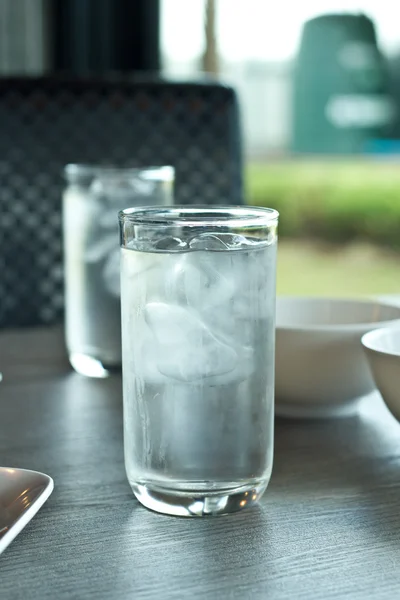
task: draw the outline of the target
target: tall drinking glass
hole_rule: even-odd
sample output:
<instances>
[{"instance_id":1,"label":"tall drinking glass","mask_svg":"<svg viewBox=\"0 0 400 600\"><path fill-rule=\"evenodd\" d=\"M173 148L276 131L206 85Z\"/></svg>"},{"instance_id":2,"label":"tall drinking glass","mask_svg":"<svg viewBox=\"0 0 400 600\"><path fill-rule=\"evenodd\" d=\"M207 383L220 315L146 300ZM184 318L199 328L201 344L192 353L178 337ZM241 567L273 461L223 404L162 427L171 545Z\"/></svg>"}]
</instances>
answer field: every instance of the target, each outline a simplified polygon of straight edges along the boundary
<instances>
[{"instance_id":1,"label":"tall drinking glass","mask_svg":"<svg viewBox=\"0 0 400 600\"><path fill-rule=\"evenodd\" d=\"M134 493L143 505L158 512L184 516L200 516L230 513L251 505L262 495L270 479L273 456L275 310L276 251L278 213L271 209L244 207L176 207L162 208L130 208L119 213L121 241L121 290L125 460L127 476Z\"/></svg>"},{"instance_id":2,"label":"tall drinking glass","mask_svg":"<svg viewBox=\"0 0 400 600\"><path fill-rule=\"evenodd\" d=\"M173 203L173 169L169 167L159 167L144 169L103 168L81 165L67 165L65 173L68 184L63 197L64 255L65 273L65 325L66 343L70 361L75 370L85 375L99 377L106 377L110 370L121 366L120 278L120 253L116 218L118 211L128 206L149 205L169 205Z\"/></svg>"}]
</instances>

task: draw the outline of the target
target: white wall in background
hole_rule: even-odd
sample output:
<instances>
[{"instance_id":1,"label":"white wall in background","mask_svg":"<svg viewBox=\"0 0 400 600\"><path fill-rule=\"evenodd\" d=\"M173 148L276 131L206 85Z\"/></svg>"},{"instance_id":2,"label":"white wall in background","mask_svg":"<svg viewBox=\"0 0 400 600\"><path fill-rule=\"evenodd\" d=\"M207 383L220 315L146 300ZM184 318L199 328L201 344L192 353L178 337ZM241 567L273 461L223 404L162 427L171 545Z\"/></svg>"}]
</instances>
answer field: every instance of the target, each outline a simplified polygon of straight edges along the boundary
<instances>
[{"instance_id":1,"label":"white wall in background","mask_svg":"<svg viewBox=\"0 0 400 600\"><path fill-rule=\"evenodd\" d=\"M238 94L241 110L243 135L246 154L250 156L257 156L272 153L281 153L286 151L290 144L292 117L291 119L292 84L290 63L271 63L256 61L237 64L233 63L222 64L220 80L234 87ZM169 60L164 65L164 73L171 78L192 78L197 76L201 78L203 74L198 70L198 61L182 62Z\"/></svg>"},{"instance_id":2,"label":"white wall in background","mask_svg":"<svg viewBox=\"0 0 400 600\"><path fill-rule=\"evenodd\" d=\"M275 64L259 62L249 62L242 65L240 69L235 65L226 65L221 76L237 90L241 105L243 129L246 153L250 155L261 155L273 152L283 152L289 147L290 141L292 120L291 116L292 84L290 64L286 63Z\"/></svg>"}]
</instances>

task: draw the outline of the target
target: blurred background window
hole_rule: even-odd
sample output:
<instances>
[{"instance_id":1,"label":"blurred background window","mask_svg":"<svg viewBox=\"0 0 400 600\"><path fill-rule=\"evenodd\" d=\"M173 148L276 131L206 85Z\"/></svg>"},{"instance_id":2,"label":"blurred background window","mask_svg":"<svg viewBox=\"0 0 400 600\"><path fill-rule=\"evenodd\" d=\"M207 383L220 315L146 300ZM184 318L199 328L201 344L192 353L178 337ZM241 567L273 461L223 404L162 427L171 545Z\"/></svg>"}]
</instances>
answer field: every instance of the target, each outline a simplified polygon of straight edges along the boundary
<instances>
[{"instance_id":1,"label":"blurred background window","mask_svg":"<svg viewBox=\"0 0 400 600\"><path fill-rule=\"evenodd\" d=\"M390 1L362 0L304 0L298 4L285 0L272 6L259 0L190 0L161 0L161 45L163 69L166 74L180 77L193 76L205 70L205 54L216 54L207 65L215 65L215 74L235 85L241 96L247 153L249 157L281 155L291 150L293 139L293 99L296 65L306 22L321 15L336 14L337 30L341 29L340 18L344 21L351 16L356 22L349 26L347 34L336 40L328 40L327 54L337 53L337 63L351 72L366 68L368 60L375 60L371 54L371 34L363 28L362 19L369 18L393 79L400 78L396 64L400 65L400 10ZM318 31L309 31L309 43L317 60L324 49L323 38L318 40ZM209 35L207 48L206 26L207 8L215 36ZM328 108L335 119L335 110L341 112L340 102ZM330 66L325 62L328 79ZM345 104L343 119L347 118ZM209 42L215 38L214 48ZM305 66L313 68L312 63Z\"/></svg>"},{"instance_id":2,"label":"blurred background window","mask_svg":"<svg viewBox=\"0 0 400 600\"><path fill-rule=\"evenodd\" d=\"M161 0L161 49L163 70L168 75L184 77L207 71L234 85L240 95L246 156L247 200L252 204L273 206L281 212L278 287L280 293L333 295L400 294L400 168L400 7L388 0L304 0L300 2L283 1L273 4L256 0Z\"/></svg>"}]
</instances>

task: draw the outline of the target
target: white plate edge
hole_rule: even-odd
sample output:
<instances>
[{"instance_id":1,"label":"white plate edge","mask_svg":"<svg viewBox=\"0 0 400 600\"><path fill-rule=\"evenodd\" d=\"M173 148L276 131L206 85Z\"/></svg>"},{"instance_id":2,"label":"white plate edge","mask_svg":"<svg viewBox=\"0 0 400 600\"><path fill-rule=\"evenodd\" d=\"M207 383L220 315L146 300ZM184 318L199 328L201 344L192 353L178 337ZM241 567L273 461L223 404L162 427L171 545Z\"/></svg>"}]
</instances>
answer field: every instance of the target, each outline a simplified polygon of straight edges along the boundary
<instances>
[{"instance_id":1,"label":"white plate edge","mask_svg":"<svg viewBox=\"0 0 400 600\"><path fill-rule=\"evenodd\" d=\"M36 471L25 469L16 469L14 470L28 471L32 473L36 473L42 475L48 479L47 486L40 496L23 514L7 533L0 539L0 555L32 519L50 496L54 488L54 482L52 478L46 474Z\"/></svg>"}]
</instances>

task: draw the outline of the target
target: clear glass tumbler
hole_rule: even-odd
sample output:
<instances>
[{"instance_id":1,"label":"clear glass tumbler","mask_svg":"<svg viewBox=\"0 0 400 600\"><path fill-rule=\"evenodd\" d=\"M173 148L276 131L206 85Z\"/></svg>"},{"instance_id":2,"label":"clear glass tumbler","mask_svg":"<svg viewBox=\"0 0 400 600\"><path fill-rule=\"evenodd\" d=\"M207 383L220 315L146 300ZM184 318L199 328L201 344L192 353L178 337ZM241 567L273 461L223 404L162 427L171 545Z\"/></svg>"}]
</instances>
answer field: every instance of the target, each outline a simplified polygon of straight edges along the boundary
<instances>
[{"instance_id":1,"label":"clear glass tumbler","mask_svg":"<svg viewBox=\"0 0 400 600\"><path fill-rule=\"evenodd\" d=\"M63 196L64 257L65 273L65 327L66 343L70 361L75 370L87 376L106 377L112 369L121 368L120 274L120 253L116 218L119 211L128 206L159 205L173 205L173 167L157 167L145 169L130 169L108 168L80 165L68 165L64 171L68 183Z\"/></svg>"},{"instance_id":2,"label":"clear glass tumbler","mask_svg":"<svg viewBox=\"0 0 400 600\"><path fill-rule=\"evenodd\" d=\"M244 207L175 207L163 208L130 208L119 213L121 241L121 291L125 461L128 480L136 497L144 506L159 512L183 516L200 516L230 513L251 505L262 495L270 479L273 457L274 375L277 222L279 213L271 209Z\"/></svg>"}]
</instances>

